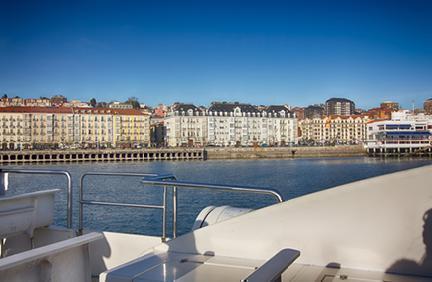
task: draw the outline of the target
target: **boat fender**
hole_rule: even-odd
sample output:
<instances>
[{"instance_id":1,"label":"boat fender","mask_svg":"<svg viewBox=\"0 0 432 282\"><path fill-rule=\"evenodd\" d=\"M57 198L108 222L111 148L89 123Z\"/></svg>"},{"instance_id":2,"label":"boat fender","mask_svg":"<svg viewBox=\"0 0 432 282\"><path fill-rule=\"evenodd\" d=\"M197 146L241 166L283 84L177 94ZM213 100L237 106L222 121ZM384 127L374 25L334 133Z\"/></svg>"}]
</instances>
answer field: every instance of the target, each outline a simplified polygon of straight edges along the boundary
<instances>
[{"instance_id":1,"label":"boat fender","mask_svg":"<svg viewBox=\"0 0 432 282\"><path fill-rule=\"evenodd\" d=\"M218 207L214 206L208 206L201 211L198 215L193 225L192 230L194 230L226 220L249 212L253 209L245 208L240 208L229 206L222 206Z\"/></svg>"}]
</instances>

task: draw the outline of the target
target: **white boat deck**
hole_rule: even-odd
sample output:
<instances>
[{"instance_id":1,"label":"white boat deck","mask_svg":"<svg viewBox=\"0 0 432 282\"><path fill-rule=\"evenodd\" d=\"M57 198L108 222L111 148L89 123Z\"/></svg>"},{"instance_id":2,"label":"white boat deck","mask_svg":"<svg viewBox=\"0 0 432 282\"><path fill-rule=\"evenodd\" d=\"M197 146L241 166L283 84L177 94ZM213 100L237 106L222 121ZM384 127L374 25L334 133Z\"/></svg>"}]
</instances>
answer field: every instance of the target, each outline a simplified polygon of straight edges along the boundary
<instances>
[{"instance_id":1,"label":"white boat deck","mask_svg":"<svg viewBox=\"0 0 432 282\"><path fill-rule=\"evenodd\" d=\"M391 282L432 282L432 165L359 181L298 198L255 211L195 230L177 238L163 243L156 237L107 232L87 234L73 238L75 233L73 229L61 230L44 226L52 221L52 209L44 209L52 206L54 190L47 193L30 194L25 197L3 198L1 208L3 219L0 250L6 257L0 259L0 281L89 281L114 282L201 281L292 281ZM23 199L32 199L19 204L21 209L11 208L10 203ZM45 205L39 205L43 200L32 200L46 194L50 196ZM21 216L29 212L29 218L43 220L38 224ZM280 257L281 250L289 250ZM281 280L276 279L282 273ZM36 214L43 215L39 219Z\"/></svg>"}]
</instances>

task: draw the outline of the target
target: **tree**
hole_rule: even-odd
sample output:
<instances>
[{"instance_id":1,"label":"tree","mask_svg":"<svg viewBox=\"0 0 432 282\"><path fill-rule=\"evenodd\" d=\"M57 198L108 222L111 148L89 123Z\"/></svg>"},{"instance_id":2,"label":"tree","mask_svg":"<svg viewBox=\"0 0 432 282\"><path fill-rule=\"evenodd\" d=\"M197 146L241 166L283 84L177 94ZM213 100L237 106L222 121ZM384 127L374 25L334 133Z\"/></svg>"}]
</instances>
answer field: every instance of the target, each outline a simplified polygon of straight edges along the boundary
<instances>
[{"instance_id":1,"label":"tree","mask_svg":"<svg viewBox=\"0 0 432 282\"><path fill-rule=\"evenodd\" d=\"M92 107L96 107L97 103L96 99L94 98L93 98L90 100L90 104Z\"/></svg>"},{"instance_id":2,"label":"tree","mask_svg":"<svg viewBox=\"0 0 432 282\"><path fill-rule=\"evenodd\" d=\"M8 98L8 95L6 93L1 97L4 98Z\"/></svg>"},{"instance_id":3,"label":"tree","mask_svg":"<svg viewBox=\"0 0 432 282\"><path fill-rule=\"evenodd\" d=\"M124 103L131 104L134 109L138 109L140 108L140 104L138 100L138 98L134 97L129 97L127 101Z\"/></svg>"}]
</instances>

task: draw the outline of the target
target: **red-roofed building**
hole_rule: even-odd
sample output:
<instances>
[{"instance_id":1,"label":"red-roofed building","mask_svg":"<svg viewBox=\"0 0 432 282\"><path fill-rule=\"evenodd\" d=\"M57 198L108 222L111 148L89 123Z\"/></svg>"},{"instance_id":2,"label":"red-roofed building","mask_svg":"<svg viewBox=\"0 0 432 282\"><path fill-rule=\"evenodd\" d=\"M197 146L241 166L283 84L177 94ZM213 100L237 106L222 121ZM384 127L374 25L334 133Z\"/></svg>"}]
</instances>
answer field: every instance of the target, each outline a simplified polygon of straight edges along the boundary
<instances>
[{"instance_id":1,"label":"red-roofed building","mask_svg":"<svg viewBox=\"0 0 432 282\"><path fill-rule=\"evenodd\" d=\"M95 147L99 148L110 147L135 147L148 146L150 139L150 125L149 116L138 110L131 109L87 108L47 107L27 107L6 107L0 108L0 148L5 149L42 148L83 147Z\"/></svg>"}]
</instances>

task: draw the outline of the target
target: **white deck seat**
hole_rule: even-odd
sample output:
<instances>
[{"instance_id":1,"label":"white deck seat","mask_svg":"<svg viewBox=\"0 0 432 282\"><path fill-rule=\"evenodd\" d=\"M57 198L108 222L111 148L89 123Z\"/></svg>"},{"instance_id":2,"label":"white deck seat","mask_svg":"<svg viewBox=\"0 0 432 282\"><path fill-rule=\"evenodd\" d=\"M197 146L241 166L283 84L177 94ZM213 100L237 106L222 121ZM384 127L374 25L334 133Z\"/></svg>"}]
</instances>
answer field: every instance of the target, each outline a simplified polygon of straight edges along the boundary
<instances>
[{"instance_id":1,"label":"white deck seat","mask_svg":"<svg viewBox=\"0 0 432 282\"><path fill-rule=\"evenodd\" d=\"M35 192L17 195L0 197L0 238L4 238L21 233L25 233L31 237L33 236L34 229L36 228L50 225L53 221L54 203L54 198L55 194L59 189L48 190Z\"/></svg>"},{"instance_id":2,"label":"white deck seat","mask_svg":"<svg viewBox=\"0 0 432 282\"><path fill-rule=\"evenodd\" d=\"M69 239L17 254L0 259L0 281L26 281L30 282L35 281L91 281L91 274L88 247L88 243L98 240L103 239L103 234L94 232Z\"/></svg>"}]
</instances>

